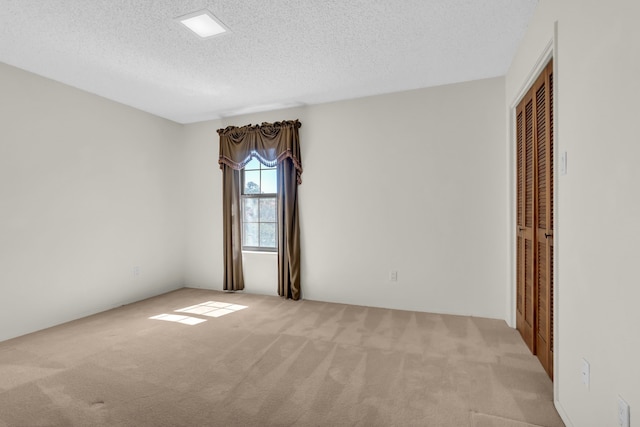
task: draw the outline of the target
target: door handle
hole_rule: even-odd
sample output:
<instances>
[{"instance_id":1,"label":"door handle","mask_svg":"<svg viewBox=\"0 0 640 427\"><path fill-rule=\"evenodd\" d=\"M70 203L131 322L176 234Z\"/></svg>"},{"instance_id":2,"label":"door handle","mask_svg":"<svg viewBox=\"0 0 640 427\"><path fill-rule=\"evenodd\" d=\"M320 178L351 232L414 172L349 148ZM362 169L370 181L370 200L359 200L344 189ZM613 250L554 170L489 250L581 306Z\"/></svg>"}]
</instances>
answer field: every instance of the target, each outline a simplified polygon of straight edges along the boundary
<instances>
[{"instance_id":1,"label":"door handle","mask_svg":"<svg viewBox=\"0 0 640 427\"><path fill-rule=\"evenodd\" d=\"M544 236L546 237L544 238L548 238L550 237L554 234L552 233L547 233L545 232Z\"/></svg>"}]
</instances>

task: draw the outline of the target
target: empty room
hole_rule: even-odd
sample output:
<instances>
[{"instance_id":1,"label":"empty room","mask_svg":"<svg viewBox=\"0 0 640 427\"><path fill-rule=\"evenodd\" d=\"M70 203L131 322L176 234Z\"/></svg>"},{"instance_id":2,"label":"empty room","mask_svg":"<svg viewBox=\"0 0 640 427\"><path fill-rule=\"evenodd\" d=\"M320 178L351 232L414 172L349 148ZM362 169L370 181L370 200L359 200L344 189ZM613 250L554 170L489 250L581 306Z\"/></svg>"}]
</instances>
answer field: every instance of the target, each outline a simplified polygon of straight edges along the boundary
<instances>
[{"instance_id":1,"label":"empty room","mask_svg":"<svg viewBox=\"0 0 640 427\"><path fill-rule=\"evenodd\" d=\"M636 425L640 398L640 282L636 266L640 257L640 137L636 127L640 114L640 3L636 1L520 0L295 1L149 0L0 0L0 426L349 426L590 427Z\"/></svg>"}]
</instances>

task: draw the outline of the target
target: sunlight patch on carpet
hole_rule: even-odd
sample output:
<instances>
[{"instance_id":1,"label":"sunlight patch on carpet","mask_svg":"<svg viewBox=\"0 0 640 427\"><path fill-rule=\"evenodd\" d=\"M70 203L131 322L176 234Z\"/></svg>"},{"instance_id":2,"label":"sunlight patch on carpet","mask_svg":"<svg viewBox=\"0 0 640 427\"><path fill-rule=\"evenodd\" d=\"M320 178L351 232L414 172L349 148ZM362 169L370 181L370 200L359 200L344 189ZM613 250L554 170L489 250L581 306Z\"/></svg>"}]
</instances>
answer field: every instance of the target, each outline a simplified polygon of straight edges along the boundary
<instances>
[{"instance_id":1,"label":"sunlight patch on carpet","mask_svg":"<svg viewBox=\"0 0 640 427\"><path fill-rule=\"evenodd\" d=\"M171 314L162 314L153 316L148 319L159 320L174 322L193 326L206 321L206 319L203 319L187 316Z\"/></svg>"},{"instance_id":2,"label":"sunlight patch on carpet","mask_svg":"<svg viewBox=\"0 0 640 427\"><path fill-rule=\"evenodd\" d=\"M208 301L203 303L180 309L174 311L182 313L187 313L201 315L209 317L220 317L249 307L247 306L214 301Z\"/></svg>"}]
</instances>

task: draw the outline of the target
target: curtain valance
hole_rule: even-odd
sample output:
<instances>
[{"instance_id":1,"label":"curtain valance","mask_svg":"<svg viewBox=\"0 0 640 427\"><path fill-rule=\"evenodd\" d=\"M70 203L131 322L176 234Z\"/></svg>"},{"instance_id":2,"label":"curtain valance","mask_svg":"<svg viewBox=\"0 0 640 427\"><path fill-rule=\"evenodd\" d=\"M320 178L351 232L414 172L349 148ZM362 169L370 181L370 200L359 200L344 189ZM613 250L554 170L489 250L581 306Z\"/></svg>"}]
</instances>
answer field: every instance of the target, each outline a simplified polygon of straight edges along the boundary
<instances>
[{"instance_id":1,"label":"curtain valance","mask_svg":"<svg viewBox=\"0 0 640 427\"><path fill-rule=\"evenodd\" d=\"M302 166L298 130L302 126L298 120L269 123L262 123L262 125L248 125L240 127L231 126L217 131L220 137L220 143L219 164L221 168L226 165L235 170L240 170L254 157L269 167L273 167L286 158L290 158L296 170L297 182L301 183Z\"/></svg>"}]
</instances>

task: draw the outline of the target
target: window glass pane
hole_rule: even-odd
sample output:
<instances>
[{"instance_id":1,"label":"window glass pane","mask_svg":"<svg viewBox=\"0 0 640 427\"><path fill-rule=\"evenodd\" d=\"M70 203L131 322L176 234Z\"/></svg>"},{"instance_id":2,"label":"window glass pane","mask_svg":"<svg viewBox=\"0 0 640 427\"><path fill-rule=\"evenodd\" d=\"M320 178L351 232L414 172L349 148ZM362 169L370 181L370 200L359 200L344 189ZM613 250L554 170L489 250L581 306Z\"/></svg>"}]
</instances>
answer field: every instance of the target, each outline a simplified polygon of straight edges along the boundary
<instances>
[{"instance_id":1,"label":"window glass pane","mask_svg":"<svg viewBox=\"0 0 640 427\"><path fill-rule=\"evenodd\" d=\"M260 194L260 171L244 171L244 185L243 194Z\"/></svg>"},{"instance_id":2,"label":"window glass pane","mask_svg":"<svg viewBox=\"0 0 640 427\"><path fill-rule=\"evenodd\" d=\"M260 198L260 222L276 222L276 198Z\"/></svg>"},{"instance_id":3,"label":"window glass pane","mask_svg":"<svg viewBox=\"0 0 640 427\"><path fill-rule=\"evenodd\" d=\"M258 203L259 199L253 198L243 198L242 200L243 204L243 208L244 222L259 222L259 216Z\"/></svg>"},{"instance_id":4,"label":"window glass pane","mask_svg":"<svg viewBox=\"0 0 640 427\"><path fill-rule=\"evenodd\" d=\"M244 169L246 170L255 169L260 169L261 164L260 163L256 158L252 158L250 162L246 165Z\"/></svg>"},{"instance_id":5,"label":"window glass pane","mask_svg":"<svg viewBox=\"0 0 640 427\"><path fill-rule=\"evenodd\" d=\"M276 248L276 232L275 223L260 223L260 246L265 247Z\"/></svg>"},{"instance_id":6,"label":"window glass pane","mask_svg":"<svg viewBox=\"0 0 640 427\"><path fill-rule=\"evenodd\" d=\"M267 169L262 171L262 187L261 189L262 193L277 193L277 169Z\"/></svg>"},{"instance_id":7,"label":"window glass pane","mask_svg":"<svg viewBox=\"0 0 640 427\"><path fill-rule=\"evenodd\" d=\"M244 223L243 244L245 246L252 246L257 247L259 242L259 223Z\"/></svg>"}]
</instances>

